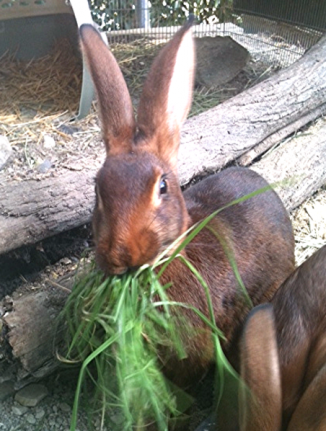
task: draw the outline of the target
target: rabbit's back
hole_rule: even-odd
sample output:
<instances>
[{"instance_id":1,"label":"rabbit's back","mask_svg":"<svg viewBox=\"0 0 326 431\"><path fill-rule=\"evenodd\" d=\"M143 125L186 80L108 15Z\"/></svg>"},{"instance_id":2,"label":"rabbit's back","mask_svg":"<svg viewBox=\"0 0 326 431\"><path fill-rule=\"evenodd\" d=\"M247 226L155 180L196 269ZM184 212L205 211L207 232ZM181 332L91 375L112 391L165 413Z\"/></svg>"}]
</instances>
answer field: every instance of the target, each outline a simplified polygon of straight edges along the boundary
<instances>
[{"instance_id":1,"label":"rabbit's back","mask_svg":"<svg viewBox=\"0 0 326 431\"><path fill-rule=\"evenodd\" d=\"M187 250L190 258L196 259L195 249L202 254L202 260L210 258L210 254L214 254L216 276L211 280L212 292L214 297L215 291L234 290L234 283L238 287L233 275L233 271L228 264L228 272L224 262L225 254L221 241L226 243L231 250L243 282L254 304L269 301L276 290L280 285L294 269L294 240L292 226L289 216L278 195L258 173L246 168L230 168L210 177L190 188L184 193L187 209L193 224L205 218L217 210L222 209L215 217L210 225L210 233L205 230L201 231ZM257 195L223 209L222 208L235 201L258 191ZM215 229L218 241L213 233ZM226 290L223 286L230 286Z\"/></svg>"}]
</instances>

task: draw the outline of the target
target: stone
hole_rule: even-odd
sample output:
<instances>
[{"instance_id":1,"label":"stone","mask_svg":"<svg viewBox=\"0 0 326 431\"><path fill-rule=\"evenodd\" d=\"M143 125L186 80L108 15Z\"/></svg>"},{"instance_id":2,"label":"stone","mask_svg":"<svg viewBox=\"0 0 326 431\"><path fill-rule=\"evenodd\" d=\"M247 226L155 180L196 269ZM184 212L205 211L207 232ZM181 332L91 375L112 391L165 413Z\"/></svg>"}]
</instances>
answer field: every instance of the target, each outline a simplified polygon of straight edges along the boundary
<instances>
[{"instance_id":1,"label":"stone","mask_svg":"<svg viewBox=\"0 0 326 431\"><path fill-rule=\"evenodd\" d=\"M0 170L5 166L9 159L12 154L12 150L13 151L9 141L7 137L3 135L0 135Z\"/></svg>"},{"instance_id":2,"label":"stone","mask_svg":"<svg viewBox=\"0 0 326 431\"><path fill-rule=\"evenodd\" d=\"M35 418L38 419L42 419L44 417L45 413L44 409L40 408L36 410L35 414Z\"/></svg>"},{"instance_id":3,"label":"stone","mask_svg":"<svg viewBox=\"0 0 326 431\"><path fill-rule=\"evenodd\" d=\"M50 149L54 148L56 144L54 138L51 136L46 134L43 138L43 147L46 149Z\"/></svg>"},{"instance_id":4,"label":"stone","mask_svg":"<svg viewBox=\"0 0 326 431\"><path fill-rule=\"evenodd\" d=\"M41 173L46 173L52 166L53 165L51 161L46 159L47 160L45 160L37 166L37 171Z\"/></svg>"},{"instance_id":5,"label":"stone","mask_svg":"<svg viewBox=\"0 0 326 431\"><path fill-rule=\"evenodd\" d=\"M59 126L58 129L59 130L64 133L68 135L71 135L80 131L80 128L74 126L70 126L63 124Z\"/></svg>"},{"instance_id":6,"label":"stone","mask_svg":"<svg viewBox=\"0 0 326 431\"><path fill-rule=\"evenodd\" d=\"M63 403L63 402L59 404L59 408L64 412L66 413L70 413L71 412L71 408L67 403Z\"/></svg>"},{"instance_id":7,"label":"stone","mask_svg":"<svg viewBox=\"0 0 326 431\"><path fill-rule=\"evenodd\" d=\"M36 420L34 416L30 413L26 415L26 421L30 424L36 424L37 421Z\"/></svg>"},{"instance_id":8,"label":"stone","mask_svg":"<svg viewBox=\"0 0 326 431\"><path fill-rule=\"evenodd\" d=\"M195 38L196 46L197 63L196 70L196 83L204 86L208 88L215 87L227 83L239 74L246 65L250 57L249 52L241 45L235 41L229 36L224 37L218 36L214 37Z\"/></svg>"},{"instance_id":9,"label":"stone","mask_svg":"<svg viewBox=\"0 0 326 431\"><path fill-rule=\"evenodd\" d=\"M48 395L48 391L46 387L44 385L38 384L30 384L17 392L15 396L15 400L19 403L24 406L30 407L34 407L43 399Z\"/></svg>"},{"instance_id":10,"label":"stone","mask_svg":"<svg viewBox=\"0 0 326 431\"><path fill-rule=\"evenodd\" d=\"M14 384L12 381L7 381L0 384L0 401L3 401L8 398L15 393Z\"/></svg>"},{"instance_id":11,"label":"stone","mask_svg":"<svg viewBox=\"0 0 326 431\"><path fill-rule=\"evenodd\" d=\"M60 262L61 264L66 265L70 265L72 263L71 259L67 258L69 257L65 257L61 259Z\"/></svg>"},{"instance_id":12,"label":"stone","mask_svg":"<svg viewBox=\"0 0 326 431\"><path fill-rule=\"evenodd\" d=\"M16 416L21 416L25 414L28 410L29 409L25 406L19 405L14 405L13 407L12 405L12 410L13 414L18 415Z\"/></svg>"}]
</instances>

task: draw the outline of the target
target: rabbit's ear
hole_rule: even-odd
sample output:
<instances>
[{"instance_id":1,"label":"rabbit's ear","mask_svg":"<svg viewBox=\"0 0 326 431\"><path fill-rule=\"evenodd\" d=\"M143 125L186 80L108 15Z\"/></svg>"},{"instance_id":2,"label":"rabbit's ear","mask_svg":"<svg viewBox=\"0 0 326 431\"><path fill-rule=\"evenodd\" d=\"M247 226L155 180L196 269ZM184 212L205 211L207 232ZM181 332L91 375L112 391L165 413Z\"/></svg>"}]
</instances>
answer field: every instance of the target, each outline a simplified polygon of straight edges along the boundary
<instances>
[{"instance_id":1,"label":"rabbit's ear","mask_svg":"<svg viewBox=\"0 0 326 431\"><path fill-rule=\"evenodd\" d=\"M132 104L125 80L119 67L113 55L102 39L98 31L91 24L84 24L80 28L81 47L92 77L97 93L102 124L103 137L106 147L107 153L114 154L124 153L130 151L133 137L135 132L135 123Z\"/></svg>"},{"instance_id":2,"label":"rabbit's ear","mask_svg":"<svg viewBox=\"0 0 326 431\"><path fill-rule=\"evenodd\" d=\"M138 108L138 120L139 136L148 146L148 150L157 154L161 159L170 164L172 168L176 167L180 135L180 129L188 114L192 99L194 79L195 57L195 50L191 27L193 20L189 20L176 34L170 42L163 48L155 59L145 83Z\"/></svg>"},{"instance_id":3,"label":"rabbit's ear","mask_svg":"<svg viewBox=\"0 0 326 431\"><path fill-rule=\"evenodd\" d=\"M239 402L240 416L240 427L241 431L279 431L281 426L282 410L281 380L280 375L278 354L273 310L271 304L264 304L253 309L249 315L246 323L240 348L241 356L241 376L243 380L240 386Z\"/></svg>"}]
</instances>

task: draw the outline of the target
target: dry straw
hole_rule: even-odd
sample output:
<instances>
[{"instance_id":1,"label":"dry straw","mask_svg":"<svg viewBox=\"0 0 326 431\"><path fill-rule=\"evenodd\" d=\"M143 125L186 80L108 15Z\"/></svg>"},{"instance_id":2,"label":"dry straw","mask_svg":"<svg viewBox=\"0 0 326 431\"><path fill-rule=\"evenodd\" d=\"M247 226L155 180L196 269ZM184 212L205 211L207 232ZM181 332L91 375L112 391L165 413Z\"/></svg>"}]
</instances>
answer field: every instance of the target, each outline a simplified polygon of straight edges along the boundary
<instances>
[{"instance_id":1,"label":"dry straw","mask_svg":"<svg viewBox=\"0 0 326 431\"><path fill-rule=\"evenodd\" d=\"M24 61L15 59L15 53L5 53L0 59L0 74L2 77L0 97L0 121L22 121L21 115L24 115L24 110L30 110L37 114L45 116L54 114L65 111L75 112L79 100L81 84L81 61L75 53L71 44L68 39L60 39L46 56L28 61Z\"/></svg>"}]
</instances>

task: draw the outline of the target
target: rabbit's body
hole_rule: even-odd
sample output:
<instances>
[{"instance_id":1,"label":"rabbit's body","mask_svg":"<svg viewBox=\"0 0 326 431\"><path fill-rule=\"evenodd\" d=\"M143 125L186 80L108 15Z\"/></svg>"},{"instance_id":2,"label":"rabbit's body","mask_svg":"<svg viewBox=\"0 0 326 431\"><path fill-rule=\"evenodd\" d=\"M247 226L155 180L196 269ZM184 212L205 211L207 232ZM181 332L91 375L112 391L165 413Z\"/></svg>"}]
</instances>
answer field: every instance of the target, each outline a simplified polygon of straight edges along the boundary
<instances>
[{"instance_id":1,"label":"rabbit's body","mask_svg":"<svg viewBox=\"0 0 326 431\"><path fill-rule=\"evenodd\" d=\"M145 83L139 104L136 124L130 97L121 72L111 52L107 49L100 36L91 25L81 26L81 45L92 75L98 95L103 134L108 157L96 178L96 202L93 224L97 263L106 273L118 274L147 263L151 263L188 228L234 200L265 187L267 183L257 174L245 168L229 168L191 187L182 194L177 173L177 159L181 127L191 105L194 70L194 46L190 25L186 24L162 50L154 62ZM182 252L204 277L210 289L217 325L227 336L226 348L233 341L249 307L221 244L226 243L233 255L243 281L254 304L269 300L278 286L294 269L294 243L291 224L286 211L275 192L269 190L221 211L194 239ZM181 362L172 357L163 358L168 373L177 383L186 384L201 376L213 359L211 334L192 310L178 307L177 311L194 328L184 332L188 358ZM165 269L161 282L171 282L168 292L169 299L195 306L207 316L207 301L202 286L180 259L176 259Z\"/></svg>"},{"instance_id":2,"label":"rabbit's body","mask_svg":"<svg viewBox=\"0 0 326 431\"><path fill-rule=\"evenodd\" d=\"M227 339L226 348L234 341L249 309L244 296L234 274L220 240L225 241L232 250L242 280L252 300L254 305L269 301L284 278L284 274L290 274L294 267L293 256L289 249L293 250L293 238L291 225L286 211L274 190L270 190L223 210L208 225L217 234L218 238L207 229L203 229L185 249L184 254L204 278L210 289L217 325ZM256 173L246 168L229 168L200 182L186 190L183 194L189 216L189 227L205 218L231 202L267 186L266 181ZM187 378L193 382L194 373L206 370L213 357L211 336L209 330L204 334L204 325L201 319L191 311L181 310L192 324L202 330L196 338L192 332L185 344L189 346L188 358L181 369L173 362L170 366L173 374L169 376L179 383ZM197 278L190 273L182 262L176 259L167 268L161 279L164 284L171 282L168 294L170 299L192 305L208 315L207 302L204 290Z\"/></svg>"},{"instance_id":3,"label":"rabbit's body","mask_svg":"<svg viewBox=\"0 0 326 431\"><path fill-rule=\"evenodd\" d=\"M326 429L326 245L293 272L277 291L271 302L270 309L258 307L250 315L246 324L242 342L241 373L251 392L244 392L244 402L240 404L242 419L240 430L245 431L278 431L282 430L293 431L322 431ZM261 350L262 336L265 341L265 347ZM251 396L255 397L254 403Z\"/></svg>"},{"instance_id":4,"label":"rabbit's body","mask_svg":"<svg viewBox=\"0 0 326 431\"><path fill-rule=\"evenodd\" d=\"M324 246L304 263L284 282L271 301L274 309L277 339L281 374L284 420L288 421L299 400L320 371L326 365L326 246ZM326 392L326 378L324 378L325 384L324 392ZM326 418L326 398L324 408ZM324 425L326 430L326 419Z\"/></svg>"}]
</instances>

